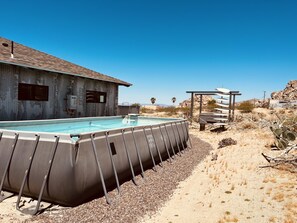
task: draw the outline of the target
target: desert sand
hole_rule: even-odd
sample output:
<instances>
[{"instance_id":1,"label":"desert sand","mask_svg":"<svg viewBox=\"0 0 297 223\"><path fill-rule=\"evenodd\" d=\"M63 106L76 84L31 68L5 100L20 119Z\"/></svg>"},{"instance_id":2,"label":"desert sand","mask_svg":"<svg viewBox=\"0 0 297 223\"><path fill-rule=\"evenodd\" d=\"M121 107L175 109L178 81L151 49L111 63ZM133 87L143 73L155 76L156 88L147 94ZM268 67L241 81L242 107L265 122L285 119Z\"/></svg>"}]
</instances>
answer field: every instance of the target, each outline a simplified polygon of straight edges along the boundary
<instances>
[{"instance_id":1,"label":"desert sand","mask_svg":"<svg viewBox=\"0 0 297 223\"><path fill-rule=\"evenodd\" d=\"M196 167L191 176L184 181L180 183L178 187L168 201L155 213L147 214L140 222L150 223L157 222L171 223L186 222L297 222L297 190L296 178L297 174L293 172L271 168L260 168L261 165L267 165L266 161L261 155L262 152L273 156L280 152L271 151L270 147L273 142L273 137L268 128L257 128L253 125L248 125L248 122L243 122L241 127L234 127L222 133L212 133L209 131L201 132L196 129L191 129L192 134L209 143L213 146L214 150L207 158ZM221 139L230 137L237 141L237 145L230 146L218 149L218 144ZM211 160L217 156L217 160Z\"/></svg>"}]
</instances>

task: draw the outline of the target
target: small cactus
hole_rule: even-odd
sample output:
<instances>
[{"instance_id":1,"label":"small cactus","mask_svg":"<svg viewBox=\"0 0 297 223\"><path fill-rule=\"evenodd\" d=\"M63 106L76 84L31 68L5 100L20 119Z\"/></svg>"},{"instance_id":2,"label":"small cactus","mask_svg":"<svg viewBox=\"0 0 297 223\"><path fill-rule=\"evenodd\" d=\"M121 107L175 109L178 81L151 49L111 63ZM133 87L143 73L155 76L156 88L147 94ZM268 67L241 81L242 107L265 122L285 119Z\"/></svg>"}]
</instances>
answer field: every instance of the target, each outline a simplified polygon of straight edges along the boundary
<instances>
[{"instance_id":1,"label":"small cactus","mask_svg":"<svg viewBox=\"0 0 297 223\"><path fill-rule=\"evenodd\" d=\"M273 124L270 128L275 137L275 146L280 149L286 149L290 144L291 143L296 140L297 136L297 134L294 130L290 125L285 124L284 125L285 121L281 121L280 124L276 122L274 123Z\"/></svg>"}]
</instances>

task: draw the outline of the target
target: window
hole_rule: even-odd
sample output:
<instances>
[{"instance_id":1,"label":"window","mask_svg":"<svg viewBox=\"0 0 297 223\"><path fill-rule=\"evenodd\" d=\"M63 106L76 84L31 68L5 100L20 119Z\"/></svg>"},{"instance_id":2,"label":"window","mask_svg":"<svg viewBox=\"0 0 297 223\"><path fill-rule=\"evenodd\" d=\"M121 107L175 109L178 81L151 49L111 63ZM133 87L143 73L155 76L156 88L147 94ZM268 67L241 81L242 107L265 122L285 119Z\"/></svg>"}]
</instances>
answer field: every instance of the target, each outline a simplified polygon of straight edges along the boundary
<instances>
[{"instance_id":1,"label":"window","mask_svg":"<svg viewBox=\"0 0 297 223\"><path fill-rule=\"evenodd\" d=\"M39 85L27 84L19 83L18 88L18 100L23 100L42 101L48 101L48 93L49 91L48 86Z\"/></svg>"},{"instance_id":2,"label":"window","mask_svg":"<svg viewBox=\"0 0 297 223\"><path fill-rule=\"evenodd\" d=\"M93 91L87 90L86 93L86 102L89 103L106 103L106 92Z\"/></svg>"}]
</instances>

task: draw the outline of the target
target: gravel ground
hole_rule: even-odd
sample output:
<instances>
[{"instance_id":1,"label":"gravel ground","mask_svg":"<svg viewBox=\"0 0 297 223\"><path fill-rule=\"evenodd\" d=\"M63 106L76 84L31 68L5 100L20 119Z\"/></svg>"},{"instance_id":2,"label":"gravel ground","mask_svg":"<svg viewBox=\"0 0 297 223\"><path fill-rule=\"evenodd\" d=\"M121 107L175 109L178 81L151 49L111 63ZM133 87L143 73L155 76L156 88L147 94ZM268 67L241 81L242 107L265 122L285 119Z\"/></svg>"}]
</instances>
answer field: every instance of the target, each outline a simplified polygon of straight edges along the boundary
<instances>
[{"instance_id":1,"label":"gravel ground","mask_svg":"<svg viewBox=\"0 0 297 223\"><path fill-rule=\"evenodd\" d=\"M131 180L121 185L121 193L119 196L116 189L108 193L112 202L111 206L107 204L104 197L99 198L73 208L66 208L55 206L41 214L26 221L27 222L114 222L137 222L138 219L146 214L153 213L163 204L169 199L173 192L177 187L179 182L185 180L192 172L199 162L201 162L209 153L212 148L209 144L197 138L192 136L192 140L193 148L183 152L182 156L176 156L172 163L167 161L163 162L163 167L159 166L157 168L157 172L148 169L145 173L145 179L143 179L138 175L136 179L139 185L135 186Z\"/></svg>"}]
</instances>

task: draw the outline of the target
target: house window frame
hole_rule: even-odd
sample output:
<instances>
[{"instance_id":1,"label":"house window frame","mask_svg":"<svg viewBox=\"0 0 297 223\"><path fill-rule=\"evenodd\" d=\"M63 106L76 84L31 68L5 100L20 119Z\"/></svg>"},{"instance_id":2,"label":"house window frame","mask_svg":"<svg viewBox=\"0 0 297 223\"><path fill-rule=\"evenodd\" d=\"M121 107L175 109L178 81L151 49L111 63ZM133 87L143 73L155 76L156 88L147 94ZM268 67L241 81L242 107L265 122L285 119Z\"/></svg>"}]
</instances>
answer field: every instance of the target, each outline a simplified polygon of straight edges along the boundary
<instances>
[{"instance_id":1,"label":"house window frame","mask_svg":"<svg viewBox=\"0 0 297 223\"><path fill-rule=\"evenodd\" d=\"M49 95L49 86L43 85L31 84L23 83L19 83L18 86L18 100L23 101L48 101Z\"/></svg>"},{"instance_id":2,"label":"house window frame","mask_svg":"<svg viewBox=\"0 0 297 223\"><path fill-rule=\"evenodd\" d=\"M91 90L86 90L86 103L103 103L105 104L107 100L106 101L107 97L107 93L106 92Z\"/></svg>"}]
</instances>

